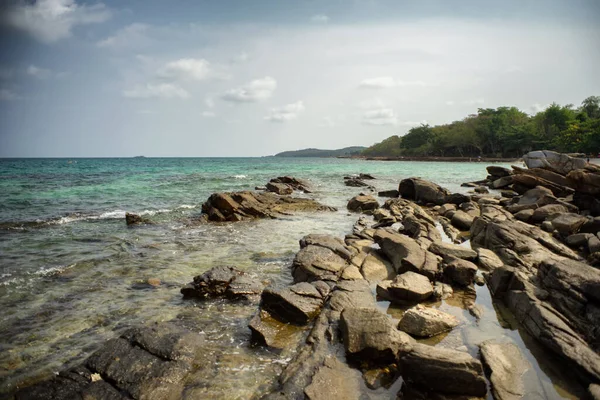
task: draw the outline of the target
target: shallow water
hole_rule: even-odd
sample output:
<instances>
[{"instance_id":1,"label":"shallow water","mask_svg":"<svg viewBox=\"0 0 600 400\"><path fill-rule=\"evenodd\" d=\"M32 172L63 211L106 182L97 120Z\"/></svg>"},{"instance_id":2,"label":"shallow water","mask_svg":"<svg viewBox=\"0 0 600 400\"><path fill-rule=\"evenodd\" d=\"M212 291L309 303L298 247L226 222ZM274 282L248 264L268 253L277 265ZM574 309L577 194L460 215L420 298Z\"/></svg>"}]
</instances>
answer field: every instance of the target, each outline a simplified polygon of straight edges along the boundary
<instances>
[{"instance_id":1,"label":"shallow water","mask_svg":"<svg viewBox=\"0 0 600 400\"><path fill-rule=\"evenodd\" d=\"M107 339L135 324L178 318L204 335L207 341L206 363L212 366L191 377L186 393L188 397L245 399L269 389L282 368L293 355L294 349L279 353L249 345L248 321L256 309L256 305L213 301L201 302L183 299L178 289L197 275L218 264L234 265L267 282L283 284L291 281L289 268L301 237L309 233L329 233L343 238L358 217L345 211L346 201L361 190L343 186L343 176L362 172L374 175L379 179L369 182L379 190L395 189L402 178L417 176L432 180L454 191L465 191L460 183L485 178L485 165L477 163L391 162L371 162L359 160L258 158L254 159L98 159L0 160L0 309L0 393L10 392L17 386L47 377L67 364L74 365L81 362ZM276 220L266 220L228 224L194 224L202 203L214 191L250 190L281 174L309 179L315 190L312 196L325 204L338 207L338 212L300 214ZM485 288L478 288L477 302L485 307L484 317L478 323L459 305L444 301L438 306L465 319L464 325L441 340L438 345L457 347L463 343L473 352L474 343L487 335L507 336L526 350L531 346L518 342L520 333L500 324ZM138 227L126 227L124 220L125 210L148 215L157 224ZM539 379L549 387L558 380L540 370ZM158 278L162 283L156 288L146 283L149 278ZM535 361L533 350L526 356Z\"/></svg>"}]
</instances>

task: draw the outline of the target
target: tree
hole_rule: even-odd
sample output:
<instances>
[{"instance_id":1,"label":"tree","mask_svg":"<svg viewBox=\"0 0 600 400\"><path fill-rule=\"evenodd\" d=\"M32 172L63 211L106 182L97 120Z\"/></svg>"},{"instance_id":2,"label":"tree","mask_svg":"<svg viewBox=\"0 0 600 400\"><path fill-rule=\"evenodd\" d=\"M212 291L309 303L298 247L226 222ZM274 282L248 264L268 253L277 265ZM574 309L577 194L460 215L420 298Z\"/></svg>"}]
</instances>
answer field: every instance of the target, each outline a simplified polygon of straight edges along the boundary
<instances>
[{"instance_id":1,"label":"tree","mask_svg":"<svg viewBox=\"0 0 600 400\"><path fill-rule=\"evenodd\" d=\"M589 118L595 119L600 118L600 96L591 96L587 98L582 102L581 110L586 113Z\"/></svg>"}]
</instances>

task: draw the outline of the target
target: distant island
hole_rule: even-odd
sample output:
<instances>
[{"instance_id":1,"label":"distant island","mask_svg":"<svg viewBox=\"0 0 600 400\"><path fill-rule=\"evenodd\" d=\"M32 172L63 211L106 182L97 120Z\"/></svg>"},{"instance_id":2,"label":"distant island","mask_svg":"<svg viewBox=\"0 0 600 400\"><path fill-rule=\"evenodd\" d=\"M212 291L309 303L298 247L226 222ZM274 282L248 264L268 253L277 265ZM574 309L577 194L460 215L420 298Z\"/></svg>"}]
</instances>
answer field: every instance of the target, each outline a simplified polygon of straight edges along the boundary
<instances>
[{"instance_id":1,"label":"distant island","mask_svg":"<svg viewBox=\"0 0 600 400\"><path fill-rule=\"evenodd\" d=\"M305 149L292 151L287 151L275 154L276 157L319 157L323 158L330 157L346 157L360 155L361 152L366 149L366 147L360 146L353 146L340 149L332 150L328 150L312 148Z\"/></svg>"}]
</instances>

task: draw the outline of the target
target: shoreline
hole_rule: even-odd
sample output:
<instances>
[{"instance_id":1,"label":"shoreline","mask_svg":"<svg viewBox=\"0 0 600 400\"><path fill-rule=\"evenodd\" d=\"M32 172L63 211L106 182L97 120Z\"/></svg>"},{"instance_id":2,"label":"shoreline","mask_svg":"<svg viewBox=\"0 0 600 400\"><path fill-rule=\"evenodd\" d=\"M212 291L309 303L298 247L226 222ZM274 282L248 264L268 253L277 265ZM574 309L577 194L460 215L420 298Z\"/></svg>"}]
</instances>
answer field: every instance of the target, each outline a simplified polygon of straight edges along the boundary
<instances>
[{"instance_id":1,"label":"shoreline","mask_svg":"<svg viewBox=\"0 0 600 400\"><path fill-rule=\"evenodd\" d=\"M365 156L353 156L347 157L341 156L336 158L356 159L370 161L394 161L429 162L433 161L442 162L492 162L513 163L522 162L522 158L509 158L487 157L483 157L479 158L475 157L456 157L416 156L391 157L385 156L375 156L371 157Z\"/></svg>"}]
</instances>

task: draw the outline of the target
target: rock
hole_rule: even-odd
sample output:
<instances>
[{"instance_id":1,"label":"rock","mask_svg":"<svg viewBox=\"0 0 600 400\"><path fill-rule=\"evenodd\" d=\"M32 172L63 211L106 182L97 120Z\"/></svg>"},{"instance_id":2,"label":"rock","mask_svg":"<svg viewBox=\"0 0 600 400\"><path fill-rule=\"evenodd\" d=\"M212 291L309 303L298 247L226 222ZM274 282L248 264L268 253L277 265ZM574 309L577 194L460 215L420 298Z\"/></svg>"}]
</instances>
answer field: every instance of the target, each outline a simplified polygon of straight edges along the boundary
<instances>
[{"instance_id":1,"label":"rock","mask_svg":"<svg viewBox=\"0 0 600 400\"><path fill-rule=\"evenodd\" d=\"M455 283L462 286L467 286L471 285L474 281L477 270L477 266L471 262L461 259L450 256L448 256L445 260L444 274L447 276Z\"/></svg>"},{"instance_id":2,"label":"rock","mask_svg":"<svg viewBox=\"0 0 600 400\"><path fill-rule=\"evenodd\" d=\"M486 168L488 173L494 177L499 178L505 177L511 175L511 170L507 168L499 166L489 166Z\"/></svg>"},{"instance_id":3,"label":"rock","mask_svg":"<svg viewBox=\"0 0 600 400\"><path fill-rule=\"evenodd\" d=\"M417 337L431 337L450 330L459 325L458 319L451 315L435 309L418 305L407 310L404 314L398 325L398 329Z\"/></svg>"},{"instance_id":4,"label":"rock","mask_svg":"<svg viewBox=\"0 0 600 400\"><path fill-rule=\"evenodd\" d=\"M461 210L457 210L453 215L451 219L451 224L460 230L465 231L470 229L474 220L474 217Z\"/></svg>"},{"instance_id":5,"label":"rock","mask_svg":"<svg viewBox=\"0 0 600 400\"><path fill-rule=\"evenodd\" d=\"M543 151L533 151L528 153L523 156L523 160L529 169L536 168L546 169L562 175L566 175L572 171L585 168L587 164L585 159L571 157L565 154L561 154L553 151L541 150Z\"/></svg>"},{"instance_id":6,"label":"rock","mask_svg":"<svg viewBox=\"0 0 600 400\"><path fill-rule=\"evenodd\" d=\"M348 202L347 206L348 210L353 211L363 212L368 211L372 211L376 209L380 206L377 200L373 196L369 195L360 195L354 197Z\"/></svg>"},{"instance_id":7,"label":"rock","mask_svg":"<svg viewBox=\"0 0 600 400\"><path fill-rule=\"evenodd\" d=\"M474 191L477 193L484 194L489 193L489 191L486 187L482 186L478 186L474 188Z\"/></svg>"},{"instance_id":8,"label":"rock","mask_svg":"<svg viewBox=\"0 0 600 400\"><path fill-rule=\"evenodd\" d=\"M161 284L162 283L160 279L158 278L151 278L147 279L147 282L150 286L155 287L159 287Z\"/></svg>"},{"instance_id":9,"label":"rock","mask_svg":"<svg viewBox=\"0 0 600 400\"><path fill-rule=\"evenodd\" d=\"M541 229L546 232L550 233L554 232L554 228L551 222L552 221L544 221L540 226Z\"/></svg>"},{"instance_id":10,"label":"rock","mask_svg":"<svg viewBox=\"0 0 600 400\"><path fill-rule=\"evenodd\" d=\"M452 296L453 295L453 291L452 287L448 284L440 282L435 282L434 289L433 297L436 299L446 299Z\"/></svg>"},{"instance_id":11,"label":"rock","mask_svg":"<svg viewBox=\"0 0 600 400\"><path fill-rule=\"evenodd\" d=\"M455 193L448 195L445 199L445 203L453 204L455 205L459 205L463 203L471 201L471 197L469 195L460 193Z\"/></svg>"},{"instance_id":12,"label":"rock","mask_svg":"<svg viewBox=\"0 0 600 400\"><path fill-rule=\"evenodd\" d=\"M429 298L433 293L433 287L427 277L411 271L409 271L395 277L395 278L389 285L387 290L393 302L409 303L420 302Z\"/></svg>"},{"instance_id":13,"label":"rock","mask_svg":"<svg viewBox=\"0 0 600 400\"><path fill-rule=\"evenodd\" d=\"M375 310L376 308L376 303L369 283L365 280L348 280L338 282L331 294L329 306L333 311L341 312L347 308L369 308Z\"/></svg>"},{"instance_id":14,"label":"rock","mask_svg":"<svg viewBox=\"0 0 600 400\"><path fill-rule=\"evenodd\" d=\"M347 267L346 267L342 273L341 278L341 279L348 280L364 280L363 276L358 268L359 267L353 266L355 265L351 265Z\"/></svg>"},{"instance_id":15,"label":"rock","mask_svg":"<svg viewBox=\"0 0 600 400\"><path fill-rule=\"evenodd\" d=\"M337 281L341 273L347 264L347 261L335 252L328 248L315 245L308 245L300 250L295 257L292 266L292 273L295 282L324 280Z\"/></svg>"},{"instance_id":16,"label":"rock","mask_svg":"<svg viewBox=\"0 0 600 400\"><path fill-rule=\"evenodd\" d=\"M522 174L529 175L540 178L559 186L565 187L570 186L570 182L565 176L546 169L538 168L528 169L524 169L513 166L516 174Z\"/></svg>"},{"instance_id":17,"label":"rock","mask_svg":"<svg viewBox=\"0 0 600 400\"><path fill-rule=\"evenodd\" d=\"M281 176L283 177L278 177L270 180L271 183L277 183L284 184L290 187L294 190L302 191L306 193L311 193L310 185L307 181L293 177L287 176Z\"/></svg>"},{"instance_id":18,"label":"rock","mask_svg":"<svg viewBox=\"0 0 600 400\"><path fill-rule=\"evenodd\" d=\"M370 187L370 185L361 180L357 178L352 178L344 180L344 184L347 186L354 187Z\"/></svg>"},{"instance_id":19,"label":"rock","mask_svg":"<svg viewBox=\"0 0 600 400\"><path fill-rule=\"evenodd\" d=\"M387 190L385 191L379 191L378 194L379 197L384 197L395 198L399 197L400 194L398 190Z\"/></svg>"},{"instance_id":20,"label":"rock","mask_svg":"<svg viewBox=\"0 0 600 400\"><path fill-rule=\"evenodd\" d=\"M411 346L411 339L405 334L399 331L395 328L392 320L389 316L371 308L347 308L342 312L340 322L340 330L342 334L343 342L348 356L361 360L368 360L377 364L389 364L395 362L399 352L405 352L410 350Z\"/></svg>"},{"instance_id":21,"label":"rock","mask_svg":"<svg viewBox=\"0 0 600 400\"><path fill-rule=\"evenodd\" d=\"M590 384L588 388L588 392L591 398L591 400L600 400L600 385L598 384Z\"/></svg>"},{"instance_id":22,"label":"rock","mask_svg":"<svg viewBox=\"0 0 600 400\"><path fill-rule=\"evenodd\" d=\"M377 179L370 174L360 173L358 177L359 179L364 180L372 180Z\"/></svg>"},{"instance_id":23,"label":"rock","mask_svg":"<svg viewBox=\"0 0 600 400\"><path fill-rule=\"evenodd\" d=\"M483 362L489 371L489 378L492 385L492 391L495 400L510 400L521 399L525 394L524 374L531 369L531 366L514 343L499 343L493 340L488 340L479 345Z\"/></svg>"},{"instance_id":24,"label":"rock","mask_svg":"<svg viewBox=\"0 0 600 400\"><path fill-rule=\"evenodd\" d=\"M591 253L600 252L600 239L596 236L590 236L587 243L589 253Z\"/></svg>"},{"instance_id":25,"label":"rock","mask_svg":"<svg viewBox=\"0 0 600 400\"><path fill-rule=\"evenodd\" d=\"M293 193L293 188L286 184L282 183L268 182L266 186L267 191L277 193L275 194L284 195L288 195Z\"/></svg>"},{"instance_id":26,"label":"rock","mask_svg":"<svg viewBox=\"0 0 600 400\"><path fill-rule=\"evenodd\" d=\"M532 219L533 216L535 211L532 209L524 209L526 210L521 210L516 213L515 214L515 218L520 221L527 222Z\"/></svg>"},{"instance_id":27,"label":"rock","mask_svg":"<svg viewBox=\"0 0 600 400\"><path fill-rule=\"evenodd\" d=\"M553 196L552 191L544 187L536 187L531 189L524 193L518 203L519 205L523 205L536 204L540 206L549 203L541 203L541 201Z\"/></svg>"},{"instance_id":28,"label":"rock","mask_svg":"<svg viewBox=\"0 0 600 400\"><path fill-rule=\"evenodd\" d=\"M270 313L264 310L260 310L251 320L248 326L252 333L252 341L255 342L279 349L283 349L290 346L295 336L299 331L298 327L292 324L282 322L273 317Z\"/></svg>"},{"instance_id":29,"label":"rock","mask_svg":"<svg viewBox=\"0 0 600 400\"><path fill-rule=\"evenodd\" d=\"M591 233L595 234L600 231L600 217L597 217L593 218L589 218L583 225L580 229L580 232L585 233Z\"/></svg>"},{"instance_id":30,"label":"rock","mask_svg":"<svg viewBox=\"0 0 600 400\"><path fill-rule=\"evenodd\" d=\"M375 250L367 255L361 265L361 272L365 279L371 282L376 282L384 280L392 279L396 274L391 262L377 252Z\"/></svg>"},{"instance_id":31,"label":"rock","mask_svg":"<svg viewBox=\"0 0 600 400\"><path fill-rule=\"evenodd\" d=\"M470 260L475 260L477 257L477 252L467 247L450 243L442 242L433 242L429 247L429 251L430 251L441 256L450 256L463 259Z\"/></svg>"},{"instance_id":32,"label":"rock","mask_svg":"<svg viewBox=\"0 0 600 400\"><path fill-rule=\"evenodd\" d=\"M439 392L450 394L481 396L485 396L487 389L481 363L467 353L459 351L430 346L422 344L413 344L411 352L402 356L400 360L405 381L424 388Z\"/></svg>"},{"instance_id":33,"label":"rock","mask_svg":"<svg viewBox=\"0 0 600 400\"><path fill-rule=\"evenodd\" d=\"M574 188L579 192L590 195L597 196L600 194L600 173L596 172L592 172L581 169L570 172L567 176L567 180L569 181L570 186Z\"/></svg>"},{"instance_id":34,"label":"rock","mask_svg":"<svg viewBox=\"0 0 600 400\"><path fill-rule=\"evenodd\" d=\"M589 238L593 236L593 234L587 233L576 233L578 234L573 234L566 237L565 242L568 245L572 247L578 248L583 246L587 246L588 240Z\"/></svg>"},{"instance_id":35,"label":"rock","mask_svg":"<svg viewBox=\"0 0 600 400\"><path fill-rule=\"evenodd\" d=\"M162 323L140 328L134 328L125 332L121 337L107 341L102 347L88 358L84 365L90 370L99 373L104 381L109 382L118 389L126 392L134 398L169 399L181 396L184 379L192 368L194 360L202 349L204 342L201 335L176 326L172 323Z\"/></svg>"},{"instance_id":36,"label":"rock","mask_svg":"<svg viewBox=\"0 0 600 400\"><path fill-rule=\"evenodd\" d=\"M561 235L566 236L573 234L578 232L579 230L587 220L587 218L577 214L571 213L564 213L555 218L551 221L553 228L557 230Z\"/></svg>"},{"instance_id":37,"label":"rock","mask_svg":"<svg viewBox=\"0 0 600 400\"><path fill-rule=\"evenodd\" d=\"M274 317L283 322L287 322L303 326L318 315L323 304L324 299L319 291L312 285L306 282L301 282L286 288L268 287L264 290L261 296L261 308L267 311Z\"/></svg>"},{"instance_id":38,"label":"rock","mask_svg":"<svg viewBox=\"0 0 600 400\"><path fill-rule=\"evenodd\" d=\"M519 195L518 194L518 193L512 190L501 190L501 195L504 197L509 198L513 198Z\"/></svg>"},{"instance_id":39,"label":"rock","mask_svg":"<svg viewBox=\"0 0 600 400\"><path fill-rule=\"evenodd\" d=\"M392 263L397 272L401 273L408 270L417 271L424 274L433 279L439 271L438 260L434 254L426 250L423 250L415 240L405 235L384 229L377 229L375 233L374 238L381 248L382 251Z\"/></svg>"},{"instance_id":40,"label":"rock","mask_svg":"<svg viewBox=\"0 0 600 400\"><path fill-rule=\"evenodd\" d=\"M318 368L310 384L303 390L307 400L321 400L338 399L359 400L361 391L360 380L361 382L361 374L356 370L349 367L335 358L327 357L323 365Z\"/></svg>"},{"instance_id":41,"label":"rock","mask_svg":"<svg viewBox=\"0 0 600 400\"><path fill-rule=\"evenodd\" d=\"M248 192L218 193L212 194L209 198L202 206L202 211L206 216L209 221L218 222L231 222L261 218L273 218L293 212L305 211L334 211L337 209L320 204L314 200L303 198L294 198L286 196L281 196L268 192Z\"/></svg>"},{"instance_id":42,"label":"rock","mask_svg":"<svg viewBox=\"0 0 600 400\"><path fill-rule=\"evenodd\" d=\"M251 278L242 271L230 266L216 266L201 275L196 276L191 283L185 286L181 289L181 293L186 297L191 297L203 299L219 297L238 298L248 298L261 293L263 284Z\"/></svg>"},{"instance_id":43,"label":"rock","mask_svg":"<svg viewBox=\"0 0 600 400\"><path fill-rule=\"evenodd\" d=\"M330 235L318 234L310 234L303 237L299 242L301 249L310 245L323 247L329 249L344 259L349 260L354 256L354 252L347 248L343 240L339 238Z\"/></svg>"},{"instance_id":44,"label":"rock","mask_svg":"<svg viewBox=\"0 0 600 400\"><path fill-rule=\"evenodd\" d=\"M457 206L455 205L457 204L447 203L443 205L442 205L438 211L439 214L443 216L449 211L456 211Z\"/></svg>"},{"instance_id":45,"label":"rock","mask_svg":"<svg viewBox=\"0 0 600 400\"><path fill-rule=\"evenodd\" d=\"M128 225L136 225L151 224L150 220L137 214L129 213L127 212L125 216L127 226Z\"/></svg>"},{"instance_id":46,"label":"rock","mask_svg":"<svg viewBox=\"0 0 600 400\"><path fill-rule=\"evenodd\" d=\"M557 215L569 212L566 207L559 204L549 204L536 209L533 213L532 218L533 222L540 222L544 220L548 219L556 215Z\"/></svg>"},{"instance_id":47,"label":"rock","mask_svg":"<svg viewBox=\"0 0 600 400\"><path fill-rule=\"evenodd\" d=\"M432 203L440 205L445 203L446 197L451 194L448 190L434 183L418 178L409 178L401 181L399 187L400 194L403 198L426 204L428 203Z\"/></svg>"},{"instance_id":48,"label":"rock","mask_svg":"<svg viewBox=\"0 0 600 400\"><path fill-rule=\"evenodd\" d=\"M477 261L481 268L488 271L492 271L504 265L502 261L493 251L483 248L478 248L477 251L478 256Z\"/></svg>"}]
</instances>

